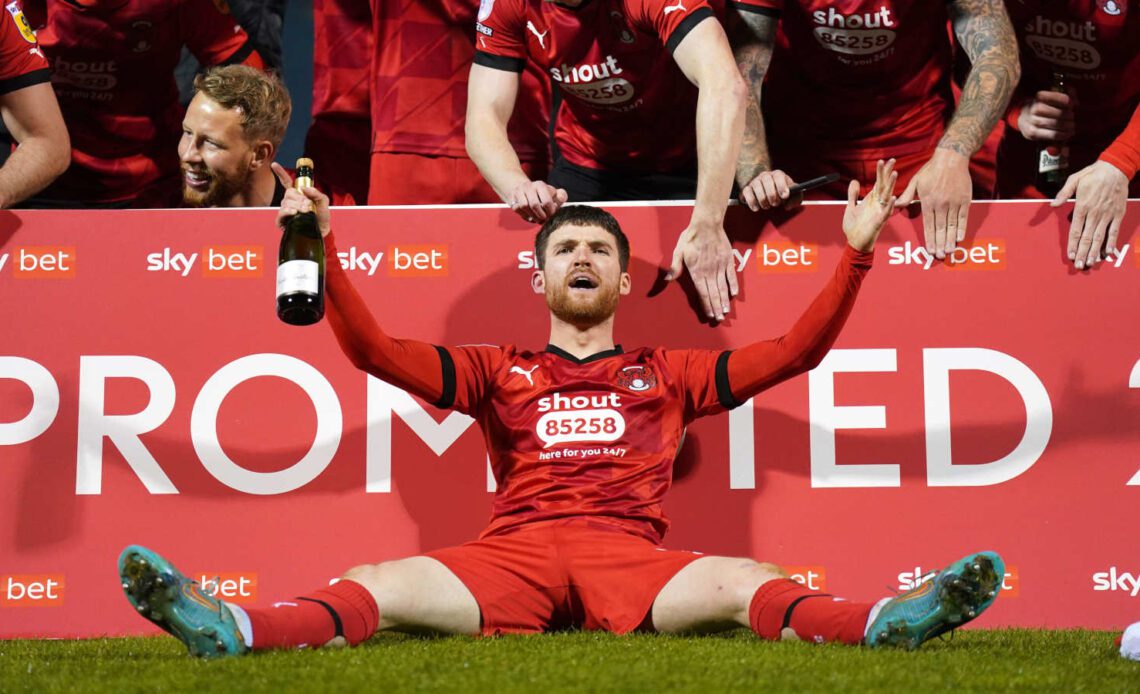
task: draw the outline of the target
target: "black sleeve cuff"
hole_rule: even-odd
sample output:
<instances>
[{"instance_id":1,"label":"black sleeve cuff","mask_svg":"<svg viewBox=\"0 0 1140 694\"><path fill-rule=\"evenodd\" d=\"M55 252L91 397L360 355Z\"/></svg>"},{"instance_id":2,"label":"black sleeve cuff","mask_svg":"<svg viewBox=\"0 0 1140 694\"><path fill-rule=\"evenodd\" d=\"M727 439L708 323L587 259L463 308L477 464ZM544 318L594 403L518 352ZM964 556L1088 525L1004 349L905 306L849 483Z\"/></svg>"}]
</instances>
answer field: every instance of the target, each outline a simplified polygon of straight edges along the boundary
<instances>
[{"instance_id":1,"label":"black sleeve cuff","mask_svg":"<svg viewBox=\"0 0 1140 694\"><path fill-rule=\"evenodd\" d=\"M762 7L733 0L730 0L729 6L738 11L764 15L774 17L780 17L780 11L776 9L767 7Z\"/></svg>"},{"instance_id":2,"label":"black sleeve cuff","mask_svg":"<svg viewBox=\"0 0 1140 694\"><path fill-rule=\"evenodd\" d=\"M26 73L4 80L0 81L0 94L5 94L33 85L50 81L51 72L49 68L43 68Z\"/></svg>"},{"instance_id":3,"label":"black sleeve cuff","mask_svg":"<svg viewBox=\"0 0 1140 694\"><path fill-rule=\"evenodd\" d=\"M438 346L434 346L440 358L442 374L442 387L440 399L432 405L436 407L443 409L451 408L454 404L456 391L456 371L454 362L450 354L446 348Z\"/></svg>"},{"instance_id":4,"label":"black sleeve cuff","mask_svg":"<svg viewBox=\"0 0 1140 694\"><path fill-rule=\"evenodd\" d=\"M670 53L673 53L679 44L691 30L706 18L713 18L715 21L715 15L712 9L708 7L701 7L691 13L683 20L680 23L670 36L666 43L666 47Z\"/></svg>"},{"instance_id":5,"label":"black sleeve cuff","mask_svg":"<svg viewBox=\"0 0 1140 694\"><path fill-rule=\"evenodd\" d=\"M729 410L739 407L743 403L737 400L732 393L729 382L728 375L728 361L732 351L728 350L721 353L717 359L715 366L715 382L718 399L721 405Z\"/></svg>"},{"instance_id":6,"label":"black sleeve cuff","mask_svg":"<svg viewBox=\"0 0 1140 694\"><path fill-rule=\"evenodd\" d=\"M248 41L236 51L218 65L226 65L239 64L243 62L254 52L255 48L252 41Z\"/></svg>"},{"instance_id":7,"label":"black sleeve cuff","mask_svg":"<svg viewBox=\"0 0 1140 694\"><path fill-rule=\"evenodd\" d=\"M499 70L519 73L523 72L525 65L524 59L497 55L492 54L480 51L476 51L473 63L486 67Z\"/></svg>"}]
</instances>

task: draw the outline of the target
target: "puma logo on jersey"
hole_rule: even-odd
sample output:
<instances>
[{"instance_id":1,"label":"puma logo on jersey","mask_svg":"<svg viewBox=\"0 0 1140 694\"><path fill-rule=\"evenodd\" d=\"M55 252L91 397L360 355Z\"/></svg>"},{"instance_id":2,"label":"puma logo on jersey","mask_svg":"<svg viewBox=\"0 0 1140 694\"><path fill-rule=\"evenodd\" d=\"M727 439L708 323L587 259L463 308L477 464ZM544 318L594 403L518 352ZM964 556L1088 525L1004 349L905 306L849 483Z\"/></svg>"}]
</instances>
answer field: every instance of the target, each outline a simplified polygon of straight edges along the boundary
<instances>
[{"instance_id":1,"label":"puma logo on jersey","mask_svg":"<svg viewBox=\"0 0 1140 694\"><path fill-rule=\"evenodd\" d=\"M546 35L549 33L549 29L545 32L540 33L532 22L528 21L527 24L527 30L534 34L540 43L540 47L545 48L544 40Z\"/></svg>"},{"instance_id":2,"label":"puma logo on jersey","mask_svg":"<svg viewBox=\"0 0 1140 694\"><path fill-rule=\"evenodd\" d=\"M677 5L665 6L663 9L663 14L667 15L675 11L680 11L684 12L687 11L683 4L683 0L678 0Z\"/></svg>"},{"instance_id":3,"label":"puma logo on jersey","mask_svg":"<svg viewBox=\"0 0 1140 694\"><path fill-rule=\"evenodd\" d=\"M525 377L530 385L534 385L532 374L540 365L534 365L531 369L525 370L518 366L512 366L509 373L516 373Z\"/></svg>"}]
</instances>

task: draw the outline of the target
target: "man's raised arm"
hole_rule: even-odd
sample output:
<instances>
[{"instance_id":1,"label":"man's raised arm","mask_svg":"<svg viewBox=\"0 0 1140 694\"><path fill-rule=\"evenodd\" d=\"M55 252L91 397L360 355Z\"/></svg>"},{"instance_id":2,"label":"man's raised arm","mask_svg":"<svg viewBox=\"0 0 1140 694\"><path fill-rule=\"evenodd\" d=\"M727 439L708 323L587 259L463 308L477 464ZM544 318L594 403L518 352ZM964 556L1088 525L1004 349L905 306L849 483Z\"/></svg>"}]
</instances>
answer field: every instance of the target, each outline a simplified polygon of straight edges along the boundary
<instances>
[{"instance_id":1,"label":"man's raised arm","mask_svg":"<svg viewBox=\"0 0 1140 694\"><path fill-rule=\"evenodd\" d=\"M697 86L699 91L696 119L698 168L696 200L689 226L680 234L667 278L674 281L687 267L709 319L722 320L728 312L730 300L739 292L732 260L732 250L723 227L725 213L732 186L743 129L745 102L747 89L734 63L725 33L715 18L710 17L703 20L687 33L673 51L674 58L685 75Z\"/></svg>"},{"instance_id":2,"label":"man's raised arm","mask_svg":"<svg viewBox=\"0 0 1140 694\"><path fill-rule=\"evenodd\" d=\"M468 101L465 125L466 148L469 156L487 181L507 204L526 221L543 222L567 200L567 191L555 188L542 181L531 181L524 171L508 137L508 124L514 108L520 81L519 72L482 65L478 56L471 68L468 81ZM509 59L495 58L504 61Z\"/></svg>"},{"instance_id":3,"label":"man's raised arm","mask_svg":"<svg viewBox=\"0 0 1140 694\"><path fill-rule=\"evenodd\" d=\"M328 197L315 188L305 188L302 192L293 187L289 174L276 162L271 167L287 190L277 215L277 226L283 229L289 217L299 213L314 212L326 247L326 290L328 302L326 315L343 352L357 368L418 396L440 407L453 407L455 395L455 370L447 350L425 342L392 338L385 334L351 283L340 264L331 230ZM444 379L444 362L451 366L450 383Z\"/></svg>"},{"instance_id":4,"label":"man's raised arm","mask_svg":"<svg viewBox=\"0 0 1140 694\"><path fill-rule=\"evenodd\" d=\"M758 342L732 352L727 361L727 381L735 402L741 403L773 385L817 366L831 349L852 309L862 280L872 263L874 244L892 211L895 200L893 192L898 173L893 172L894 159L885 163L879 160L875 186L861 202L857 200L859 185L854 179L849 186L849 198L842 224L847 243L843 256L832 278L787 334L779 338Z\"/></svg>"}]
</instances>

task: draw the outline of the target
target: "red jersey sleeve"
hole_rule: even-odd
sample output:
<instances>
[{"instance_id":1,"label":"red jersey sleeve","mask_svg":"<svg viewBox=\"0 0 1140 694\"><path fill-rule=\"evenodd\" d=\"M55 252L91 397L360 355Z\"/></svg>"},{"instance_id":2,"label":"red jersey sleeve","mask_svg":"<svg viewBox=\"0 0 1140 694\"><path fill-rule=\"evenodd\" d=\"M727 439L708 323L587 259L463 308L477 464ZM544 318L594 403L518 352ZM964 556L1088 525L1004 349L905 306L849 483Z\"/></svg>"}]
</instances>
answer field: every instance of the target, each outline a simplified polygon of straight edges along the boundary
<instances>
[{"instance_id":1,"label":"red jersey sleeve","mask_svg":"<svg viewBox=\"0 0 1140 694\"><path fill-rule=\"evenodd\" d=\"M754 343L735 351L691 350L669 350L665 355L682 392L686 421L736 407L767 388L817 366L835 342L852 308L863 278L871 266L874 253L864 253L847 246L832 278L787 334L779 338Z\"/></svg>"},{"instance_id":2,"label":"red jersey sleeve","mask_svg":"<svg viewBox=\"0 0 1140 694\"><path fill-rule=\"evenodd\" d=\"M7 12L0 16L0 94L5 94L29 86L48 81L50 77L50 70L47 62L37 43L35 35L23 13L19 0L10 0L4 4Z\"/></svg>"},{"instance_id":3,"label":"red jersey sleeve","mask_svg":"<svg viewBox=\"0 0 1140 694\"><path fill-rule=\"evenodd\" d=\"M444 392L440 399L446 407L471 415L476 413L489 391L496 375L504 363L504 348L490 345L465 345L445 348L440 354L443 360L443 376Z\"/></svg>"},{"instance_id":4,"label":"red jersey sleeve","mask_svg":"<svg viewBox=\"0 0 1140 694\"><path fill-rule=\"evenodd\" d=\"M474 62L484 67L522 73L525 66L526 58L526 27L525 0L482 0L477 17L475 40L476 52Z\"/></svg>"},{"instance_id":5,"label":"red jersey sleeve","mask_svg":"<svg viewBox=\"0 0 1140 694\"><path fill-rule=\"evenodd\" d=\"M773 385L816 367L832 347L853 307L858 290L866 273L871 268L873 253L859 252L846 245L844 254L828 283L787 334L779 338L758 342L733 352L724 362L723 382L730 390L731 405L736 406Z\"/></svg>"},{"instance_id":6,"label":"red jersey sleeve","mask_svg":"<svg viewBox=\"0 0 1140 694\"><path fill-rule=\"evenodd\" d=\"M1114 166L1123 172L1129 180L1133 179L1140 168L1140 106L1138 106L1124 130L1108 148L1100 155L1099 160L1104 161Z\"/></svg>"},{"instance_id":7,"label":"red jersey sleeve","mask_svg":"<svg viewBox=\"0 0 1140 694\"><path fill-rule=\"evenodd\" d=\"M696 418L720 412L738 405L732 398L726 378L725 363L731 352L722 350L666 350L665 356L679 388L684 404L684 419L686 423Z\"/></svg>"},{"instance_id":8,"label":"red jersey sleeve","mask_svg":"<svg viewBox=\"0 0 1140 694\"><path fill-rule=\"evenodd\" d=\"M396 339L385 334L349 280L339 261L334 238L331 233L325 240L327 258L333 259L326 267L327 317L342 351L357 368L418 396L440 407L447 407L451 404L443 398L446 394L444 364L451 361L444 349L424 342Z\"/></svg>"},{"instance_id":9,"label":"red jersey sleeve","mask_svg":"<svg viewBox=\"0 0 1140 694\"><path fill-rule=\"evenodd\" d=\"M230 13L224 0L183 0L181 17L184 42L201 65L210 66L226 63L239 63L245 60L252 51L252 46L246 34Z\"/></svg>"},{"instance_id":10,"label":"red jersey sleeve","mask_svg":"<svg viewBox=\"0 0 1140 694\"><path fill-rule=\"evenodd\" d=\"M707 18L715 18L715 14L706 0L627 0L630 21L650 33L658 35L671 54L692 29Z\"/></svg>"}]
</instances>

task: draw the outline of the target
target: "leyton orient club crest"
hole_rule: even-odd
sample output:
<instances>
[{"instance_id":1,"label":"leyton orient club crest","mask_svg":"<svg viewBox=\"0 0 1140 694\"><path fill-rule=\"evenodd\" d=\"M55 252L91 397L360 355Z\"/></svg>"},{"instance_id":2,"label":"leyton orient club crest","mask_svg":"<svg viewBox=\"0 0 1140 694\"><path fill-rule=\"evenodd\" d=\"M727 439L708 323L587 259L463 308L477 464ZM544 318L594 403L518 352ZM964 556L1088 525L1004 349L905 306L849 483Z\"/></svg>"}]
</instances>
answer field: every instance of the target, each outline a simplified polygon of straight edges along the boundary
<instances>
[{"instance_id":1,"label":"leyton orient club crest","mask_svg":"<svg viewBox=\"0 0 1140 694\"><path fill-rule=\"evenodd\" d=\"M616 380L616 384L621 387L637 392L647 391L656 385L656 377L652 370L646 366L630 366L622 369L617 373Z\"/></svg>"},{"instance_id":2,"label":"leyton orient club crest","mask_svg":"<svg viewBox=\"0 0 1140 694\"><path fill-rule=\"evenodd\" d=\"M1121 14L1122 10L1118 1L1116 0L1099 0L1098 4L1102 11L1111 16L1117 16Z\"/></svg>"}]
</instances>

